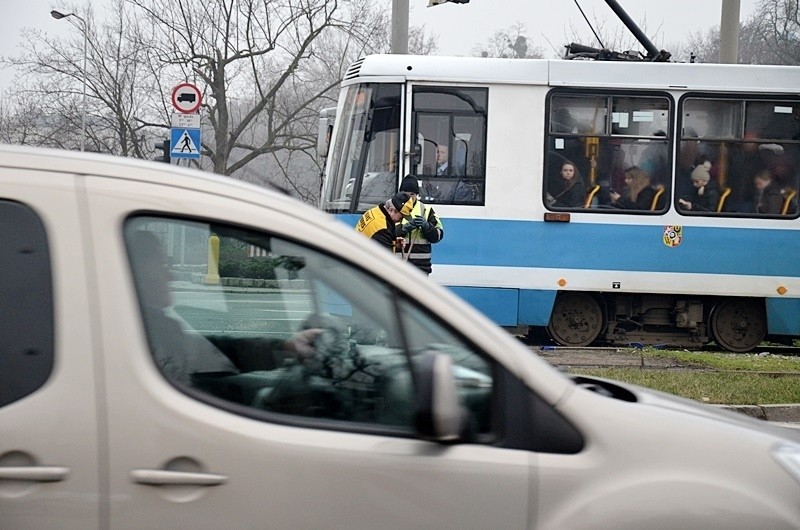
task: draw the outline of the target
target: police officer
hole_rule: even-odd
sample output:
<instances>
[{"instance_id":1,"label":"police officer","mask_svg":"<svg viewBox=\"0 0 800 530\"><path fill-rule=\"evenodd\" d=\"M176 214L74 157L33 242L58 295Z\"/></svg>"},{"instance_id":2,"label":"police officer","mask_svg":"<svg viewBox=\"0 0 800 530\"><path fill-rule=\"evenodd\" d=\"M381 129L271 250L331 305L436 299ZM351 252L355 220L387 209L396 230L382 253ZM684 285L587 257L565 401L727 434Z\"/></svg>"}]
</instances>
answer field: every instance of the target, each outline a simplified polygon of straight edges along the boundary
<instances>
[{"instance_id":1,"label":"police officer","mask_svg":"<svg viewBox=\"0 0 800 530\"><path fill-rule=\"evenodd\" d=\"M354 229L377 242L390 250L399 252L402 248L395 249L398 234L396 230L396 223L400 222L403 218L410 215L417 200L411 194L404 192L399 192L384 203L374 207L364 213Z\"/></svg>"},{"instance_id":2,"label":"police officer","mask_svg":"<svg viewBox=\"0 0 800 530\"><path fill-rule=\"evenodd\" d=\"M431 252L431 245L440 242L443 237L443 224L431 207L424 204L417 199L410 217L402 220L399 225L398 233L403 235L406 239L403 255L408 261L427 274L431 273L432 269ZM408 175L401 181L400 192L408 192L413 198L418 199L419 185L415 177Z\"/></svg>"}]
</instances>

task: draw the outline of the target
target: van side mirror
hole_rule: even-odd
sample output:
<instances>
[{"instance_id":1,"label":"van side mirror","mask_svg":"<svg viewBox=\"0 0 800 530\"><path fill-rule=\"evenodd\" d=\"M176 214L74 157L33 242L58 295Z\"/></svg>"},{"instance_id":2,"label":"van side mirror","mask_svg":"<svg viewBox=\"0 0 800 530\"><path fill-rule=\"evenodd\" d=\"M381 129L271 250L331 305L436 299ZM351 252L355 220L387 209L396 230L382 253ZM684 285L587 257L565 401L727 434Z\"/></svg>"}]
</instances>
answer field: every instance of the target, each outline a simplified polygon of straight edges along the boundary
<instances>
[{"instance_id":1,"label":"van side mirror","mask_svg":"<svg viewBox=\"0 0 800 530\"><path fill-rule=\"evenodd\" d=\"M418 435L422 438L440 442L453 442L459 440L464 429L467 416L460 405L457 390L455 378L453 374L452 360L448 355L440 353L425 353L414 359L415 383L415 424Z\"/></svg>"}]
</instances>

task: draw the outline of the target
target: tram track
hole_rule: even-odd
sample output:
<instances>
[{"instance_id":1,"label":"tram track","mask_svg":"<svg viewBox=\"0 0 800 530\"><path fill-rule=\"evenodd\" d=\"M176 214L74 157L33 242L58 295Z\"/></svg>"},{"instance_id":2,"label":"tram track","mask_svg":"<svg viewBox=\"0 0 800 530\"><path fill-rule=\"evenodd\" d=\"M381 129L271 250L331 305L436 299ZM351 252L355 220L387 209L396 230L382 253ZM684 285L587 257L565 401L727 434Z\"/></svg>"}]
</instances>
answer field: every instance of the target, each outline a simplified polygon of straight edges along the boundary
<instances>
[{"instance_id":1,"label":"tram track","mask_svg":"<svg viewBox=\"0 0 800 530\"><path fill-rule=\"evenodd\" d=\"M531 341L524 337L517 337L529 347L544 352L580 352L589 353L594 352L599 354L604 353L624 353L635 354L639 351L644 349L667 350L675 350L695 352L728 353L735 355L761 355L765 354L789 356L800 356L800 347L770 344L760 345L749 352L741 353L735 353L713 344L697 349L690 349L657 345L642 345L638 344L611 346L603 345L578 347L557 345L540 341Z\"/></svg>"},{"instance_id":2,"label":"tram track","mask_svg":"<svg viewBox=\"0 0 800 530\"><path fill-rule=\"evenodd\" d=\"M578 347L560 346L552 344L543 344L520 338L534 353L547 361L553 366L564 369L582 368L586 369L599 368L632 368L644 370L685 371L712 373L729 373L750 374L762 377L786 377L793 380L800 377L800 371L731 370L714 368L668 356L649 355L644 352L653 347L615 346L594 346ZM699 350L687 350L679 348L656 348L660 350L674 350L701 353L721 353L738 356L747 356L754 359L767 356L775 356L796 357L800 356L800 347L769 344L765 344L748 353L739 354L730 352L714 345Z\"/></svg>"}]
</instances>

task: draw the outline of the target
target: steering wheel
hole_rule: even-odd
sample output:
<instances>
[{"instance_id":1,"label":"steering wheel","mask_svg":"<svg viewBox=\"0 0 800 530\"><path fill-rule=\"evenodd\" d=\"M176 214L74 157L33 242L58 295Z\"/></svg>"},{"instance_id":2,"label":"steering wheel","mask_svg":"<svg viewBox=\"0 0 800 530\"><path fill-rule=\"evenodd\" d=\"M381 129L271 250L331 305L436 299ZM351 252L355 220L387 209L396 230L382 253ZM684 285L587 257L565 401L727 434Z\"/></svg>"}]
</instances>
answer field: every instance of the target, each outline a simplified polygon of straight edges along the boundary
<instances>
[{"instance_id":1,"label":"steering wheel","mask_svg":"<svg viewBox=\"0 0 800 530\"><path fill-rule=\"evenodd\" d=\"M322 329L322 331L317 337L314 342L317 357L325 359L331 357L342 356L349 352L350 346L349 339L349 335L346 324L341 317L327 313L313 313L307 318L301 329Z\"/></svg>"}]
</instances>

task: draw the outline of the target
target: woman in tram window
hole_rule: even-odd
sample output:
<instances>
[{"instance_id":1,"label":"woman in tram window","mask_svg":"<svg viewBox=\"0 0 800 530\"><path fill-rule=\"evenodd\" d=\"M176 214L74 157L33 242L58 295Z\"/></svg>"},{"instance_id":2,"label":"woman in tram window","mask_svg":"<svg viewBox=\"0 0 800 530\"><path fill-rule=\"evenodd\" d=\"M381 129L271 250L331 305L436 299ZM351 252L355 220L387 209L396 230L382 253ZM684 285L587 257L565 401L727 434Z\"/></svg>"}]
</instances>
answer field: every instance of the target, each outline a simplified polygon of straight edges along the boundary
<instances>
[{"instance_id":1,"label":"woman in tram window","mask_svg":"<svg viewBox=\"0 0 800 530\"><path fill-rule=\"evenodd\" d=\"M643 170L637 166L632 166L624 171L624 177L625 187L621 193L611 190L610 197L613 206L624 209L645 210L650 210L653 200L656 195L656 190L650 185L650 176Z\"/></svg>"},{"instance_id":2,"label":"woman in tram window","mask_svg":"<svg viewBox=\"0 0 800 530\"><path fill-rule=\"evenodd\" d=\"M560 171L560 178L555 179L553 188L548 195L548 205L558 207L582 207L584 204L586 193L584 182L577 169L574 163L570 161L566 161L562 163Z\"/></svg>"}]
</instances>

